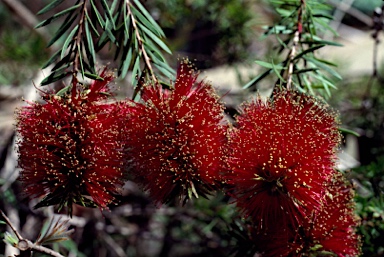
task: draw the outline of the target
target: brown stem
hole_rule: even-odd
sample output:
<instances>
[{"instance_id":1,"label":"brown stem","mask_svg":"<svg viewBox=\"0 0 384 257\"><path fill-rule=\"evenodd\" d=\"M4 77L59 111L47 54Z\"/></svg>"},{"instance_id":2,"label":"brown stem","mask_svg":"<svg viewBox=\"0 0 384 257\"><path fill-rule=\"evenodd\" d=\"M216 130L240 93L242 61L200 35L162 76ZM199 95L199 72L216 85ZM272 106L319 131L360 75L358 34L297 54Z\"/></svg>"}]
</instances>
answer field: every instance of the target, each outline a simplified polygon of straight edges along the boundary
<instances>
[{"instance_id":1,"label":"brown stem","mask_svg":"<svg viewBox=\"0 0 384 257\"><path fill-rule=\"evenodd\" d=\"M78 25L78 31L75 37L73 38L76 40L75 43L75 50L74 48L75 54L73 68L73 77L77 76L78 71L79 73L80 59L80 54L83 30L84 19L86 19L85 13L86 11L86 4L87 0L84 0L83 3L80 19Z\"/></svg>"},{"instance_id":2,"label":"brown stem","mask_svg":"<svg viewBox=\"0 0 384 257\"><path fill-rule=\"evenodd\" d=\"M302 25L303 27L302 20L302 16L303 8L305 4L305 0L301 0L301 4L298 11L298 15L297 28L294 34L292 46L289 56L289 61L287 75L287 82L286 86L287 90L291 89L293 73L294 71L294 59L296 55L297 49L302 31Z\"/></svg>"},{"instance_id":3,"label":"brown stem","mask_svg":"<svg viewBox=\"0 0 384 257\"><path fill-rule=\"evenodd\" d=\"M19 240L22 240L22 237L18 232L9 219L1 209L0 212L2 216L5 220L6 222L10 227L16 236Z\"/></svg>"},{"instance_id":4,"label":"brown stem","mask_svg":"<svg viewBox=\"0 0 384 257\"><path fill-rule=\"evenodd\" d=\"M152 67L151 60L148 55L146 51L144 46L143 41L140 35L139 30L137 27L136 21L134 16L130 8L131 2L130 0L126 0L127 8L127 10L132 22L132 25L135 31L135 35L138 41L140 52L139 54L143 54L145 65L148 69L150 72L152 79L155 84L158 84L158 81L155 75Z\"/></svg>"},{"instance_id":5,"label":"brown stem","mask_svg":"<svg viewBox=\"0 0 384 257\"><path fill-rule=\"evenodd\" d=\"M12 230L18 239L19 240L17 245L16 246L19 250L24 252L27 251L36 251L42 253L47 254L54 257L64 257L63 255L43 246L34 244L29 240L22 237L15 228L9 219L1 209L0 212L1 215Z\"/></svg>"}]
</instances>

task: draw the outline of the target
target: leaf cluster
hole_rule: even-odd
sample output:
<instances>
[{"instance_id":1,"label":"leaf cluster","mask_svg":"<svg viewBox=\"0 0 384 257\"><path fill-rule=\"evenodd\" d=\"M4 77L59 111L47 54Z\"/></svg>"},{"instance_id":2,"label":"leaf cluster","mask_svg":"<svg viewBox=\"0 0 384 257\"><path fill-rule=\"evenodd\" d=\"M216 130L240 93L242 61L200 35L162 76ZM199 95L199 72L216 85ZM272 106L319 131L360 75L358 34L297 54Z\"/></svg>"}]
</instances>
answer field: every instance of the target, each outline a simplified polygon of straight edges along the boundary
<instances>
[{"instance_id":1,"label":"leaf cluster","mask_svg":"<svg viewBox=\"0 0 384 257\"><path fill-rule=\"evenodd\" d=\"M246 84L243 88L251 88L257 86L257 83L266 78L268 75L273 74L277 77L276 85L286 86L288 76L292 76L293 84L297 90L314 94L318 91L327 97L331 95L330 88L336 88L334 81L342 78L333 68L337 65L327 60L322 59L317 55L318 50L328 46L341 46L340 44L332 41L323 40L320 32L329 31L336 33L327 23L333 18L327 13L329 7L322 1L283 0L285 1L272 1L273 6L280 18L276 24L265 28L264 37L270 36L274 36L278 44L275 48L275 52L279 55L282 60L256 61L256 63L267 69ZM289 65L293 65L293 70L289 71Z\"/></svg>"},{"instance_id":2,"label":"leaf cluster","mask_svg":"<svg viewBox=\"0 0 384 257\"><path fill-rule=\"evenodd\" d=\"M51 74L41 83L46 85L62 79L67 76L80 74L91 79L99 79L96 71L97 53L108 46L115 51L114 59L118 62L118 75L122 77L126 76L129 70L132 70L132 83L136 86L138 78L148 75L153 79L157 81L154 69L167 78L172 77L174 73L161 52L172 53L163 40L165 34L139 0L103 0L99 1L91 0L77 0L74 4L67 8L54 14L36 26L38 28L48 25L59 18L64 19L48 44L49 47L60 40L63 42L59 50L44 64L43 69L54 63ZM62 4L65 0L55 0L42 9L38 14L44 14Z\"/></svg>"}]
</instances>

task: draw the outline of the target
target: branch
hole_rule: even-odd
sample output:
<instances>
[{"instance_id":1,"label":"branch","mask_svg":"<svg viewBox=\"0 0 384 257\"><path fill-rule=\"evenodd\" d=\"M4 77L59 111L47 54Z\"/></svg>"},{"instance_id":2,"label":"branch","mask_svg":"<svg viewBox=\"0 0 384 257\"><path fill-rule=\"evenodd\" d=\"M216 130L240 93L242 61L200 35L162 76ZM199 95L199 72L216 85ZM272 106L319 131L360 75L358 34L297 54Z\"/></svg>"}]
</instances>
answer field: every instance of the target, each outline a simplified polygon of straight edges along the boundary
<instances>
[{"instance_id":1,"label":"branch","mask_svg":"<svg viewBox=\"0 0 384 257\"><path fill-rule=\"evenodd\" d=\"M294 62L293 61L296 55L298 43L299 43L300 34L299 30L296 30L295 35L294 33L293 43L289 56L289 62L287 78L287 82L286 86L287 90L290 90L291 88L293 73L294 66Z\"/></svg>"},{"instance_id":2,"label":"branch","mask_svg":"<svg viewBox=\"0 0 384 257\"><path fill-rule=\"evenodd\" d=\"M303 27L302 20L302 16L303 8L305 4L305 0L301 0L301 4L298 11L298 15L297 28L294 35L292 47L289 56L289 61L287 77L287 82L286 86L287 90L290 90L291 88L293 74L294 66L294 62L293 62L296 55L297 49L302 31Z\"/></svg>"},{"instance_id":3,"label":"branch","mask_svg":"<svg viewBox=\"0 0 384 257\"><path fill-rule=\"evenodd\" d=\"M5 221L10 227L18 239L19 240L16 246L15 247L19 249L21 251L36 251L42 253L47 254L54 257L64 257L64 256L46 247L32 243L31 241L22 237L15 228L9 219L1 209L0 213L5 220Z\"/></svg>"},{"instance_id":4,"label":"branch","mask_svg":"<svg viewBox=\"0 0 384 257\"><path fill-rule=\"evenodd\" d=\"M81 44L82 40L83 26L85 17L86 7L86 0L82 2L84 3L83 4L81 14L78 25L78 30L77 35L73 38L75 38L75 45L74 43L75 50L74 48L75 54L73 68L73 76L75 77L79 71L79 65L81 65L80 54L81 56L80 50L81 52ZM82 72L83 70L83 68L81 68ZM82 73L83 76L83 71Z\"/></svg>"},{"instance_id":5,"label":"branch","mask_svg":"<svg viewBox=\"0 0 384 257\"><path fill-rule=\"evenodd\" d=\"M1 209L0 211L1 215L2 215L6 222L10 227L18 239L21 240L23 239L21 235L18 232L9 219Z\"/></svg>"},{"instance_id":6,"label":"branch","mask_svg":"<svg viewBox=\"0 0 384 257\"><path fill-rule=\"evenodd\" d=\"M133 29L134 27L136 38L137 38L140 50L140 54L142 53L144 58L145 64L145 65L148 69L150 72L154 84L158 84L158 81L155 75L152 67L151 60L148 55L146 51L144 46L143 41L140 35L139 30L137 27L136 20L132 12L130 7L131 3L130 0L126 0L127 8L128 13L131 18Z\"/></svg>"}]
</instances>

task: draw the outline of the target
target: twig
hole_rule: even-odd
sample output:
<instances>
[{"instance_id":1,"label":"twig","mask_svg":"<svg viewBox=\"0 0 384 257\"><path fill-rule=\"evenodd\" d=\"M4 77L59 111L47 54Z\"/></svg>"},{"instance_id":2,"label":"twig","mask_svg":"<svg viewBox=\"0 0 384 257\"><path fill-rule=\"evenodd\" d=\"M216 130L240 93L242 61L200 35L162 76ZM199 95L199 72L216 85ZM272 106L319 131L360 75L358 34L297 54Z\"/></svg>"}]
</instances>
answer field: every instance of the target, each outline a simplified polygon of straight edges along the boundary
<instances>
[{"instance_id":1,"label":"twig","mask_svg":"<svg viewBox=\"0 0 384 257\"><path fill-rule=\"evenodd\" d=\"M23 239L21 235L18 232L9 219L2 210L0 210L1 214L5 220L6 222L10 227L18 239L21 240Z\"/></svg>"},{"instance_id":2,"label":"twig","mask_svg":"<svg viewBox=\"0 0 384 257\"><path fill-rule=\"evenodd\" d=\"M287 90L290 90L291 88L293 74L294 66L294 59L296 55L297 49L302 31L302 25L303 27L302 21L302 17L303 7L305 4L305 0L301 0L301 4L298 11L298 17L297 28L294 34L292 46L289 56L289 61L287 77L287 82L286 86Z\"/></svg>"},{"instance_id":3,"label":"twig","mask_svg":"<svg viewBox=\"0 0 384 257\"><path fill-rule=\"evenodd\" d=\"M300 34L299 30L296 30L295 35L294 33L293 43L289 56L289 62L287 78L287 82L286 86L287 90L290 90L291 88L293 74L294 64L294 59L296 55L297 47L299 42Z\"/></svg>"},{"instance_id":4,"label":"twig","mask_svg":"<svg viewBox=\"0 0 384 257\"><path fill-rule=\"evenodd\" d=\"M2 210L0 210L0 214L1 214L5 221L10 227L18 239L19 240L17 245L15 246L21 251L36 251L42 253L47 254L54 257L64 257L63 255L43 246L34 244L29 240L22 237L15 228L9 219Z\"/></svg>"},{"instance_id":5,"label":"twig","mask_svg":"<svg viewBox=\"0 0 384 257\"><path fill-rule=\"evenodd\" d=\"M141 38L138 27L137 28L136 20L130 8L131 2L130 0L126 0L127 8L128 13L131 18L133 29L134 27L136 38L137 38L140 50L140 54L142 53L143 55L145 64L149 71L150 71L152 79L155 84L158 84L158 81L155 75L152 67L151 60L148 55L145 49L142 38Z\"/></svg>"},{"instance_id":6,"label":"twig","mask_svg":"<svg viewBox=\"0 0 384 257\"><path fill-rule=\"evenodd\" d=\"M81 43L83 31L84 21L86 18L85 14L86 10L86 0L82 2L84 3L83 4L81 14L78 25L78 29L77 34L74 38L75 42L73 46L75 49L74 48L75 54L73 68L73 81L77 75L78 71L79 73L79 68L80 64L82 67L81 60L81 52L80 54L81 48ZM81 66L81 70L83 71L83 69Z\"/></svg>"}]
</instances>

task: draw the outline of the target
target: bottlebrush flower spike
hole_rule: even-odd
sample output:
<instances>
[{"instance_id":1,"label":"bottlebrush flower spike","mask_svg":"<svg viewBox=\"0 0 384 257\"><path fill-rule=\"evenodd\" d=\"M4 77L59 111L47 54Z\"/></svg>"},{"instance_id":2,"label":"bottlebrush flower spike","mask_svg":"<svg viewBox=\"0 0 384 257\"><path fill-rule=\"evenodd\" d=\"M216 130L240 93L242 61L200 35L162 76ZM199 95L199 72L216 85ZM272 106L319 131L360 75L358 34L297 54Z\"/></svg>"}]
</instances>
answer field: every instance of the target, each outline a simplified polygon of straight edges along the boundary
<instances>
[{"instance_id":1,"label":"bottlebrush flower spike","mask_svg":"<svg viewBox=\"0 0 384 257\"><path fill-rule=\"evenodd\" d=\"M203 81L196 82L198 75L191 67L188 61L184 60L178 70L177 76L173 90L162 89L160 85L148 85L144 87L142 94L143 103L135 104L132 113L132 123L127 128L130 149L128 158L131 164L131 168L138 181L150 194L156 203L166 203L178 197L184 202L193 196L206 195L213 189L217 188L220 184L223 165L222 154L224 145L226 141L226 134L227 126L224 121L223 105L218 102L218 98L210 84Z\"/></svg>"},{"instance_id":2,"label":"bottlebrush flower spike","mask_svg":"<svg viewBox=\"0 0 384 257\"><path fill-rule=\"evenodd\" d=\"M340 257L346 257L359 256L360 252L360 238L356 233L356 228L359 224L359 219L355 213L354 192L350 183L346 181L341 172L335 172L328 186L324 204L319 212L315 212L309 220L307 219L301 229L304 233L301 237L297 236L295 241L290 248L292 252L301 252L305 253L311 251L309 250L320 252L324 251L333 253Z\"/></svg>"},{"instance_id":3,"label":"bottlebrush flower spike","mask_svg":"<svg viewBox=\"0 0 384 257\"><path fill-rule=\"evenodd\" d=\"M86 89L82 88L74 79L72 90L63 96L44 94L45 104L34 102L20 109L17 114L17 131L20 138L18 142L19 164L21 171L20 179L23 183L26 194L33 198L43 197L45 198L34 207L39 207L58 204L62 207L67 205L70 215L73 203L96 207L105 208L115 199L113 195L118 193L122 183L122 150L123 145L120 135L122 105L118 103L108 103L100 101L105 98L108 83L112 80L112 75L104 70L101 74L103 81L95 81Z\"/></svg>"},{"instance_id":4,"label":"bottlebrush flower spike","mask_svg":"<svg viewBox=\"0 0 384 257\"><path fill-rule=\"evenodd\" d=\"M237 127L233 129L230 135L229 149L227 163L230 171L227 177L233 188L231 193L243 213L252 217L253 222L257 223L258 229L266 231L278 221L284 231L290 226L294 227L301 223L304 217L321 208L323 196L325 192L324 181L329 180L333 170L336 149L340 141L340 135L337 129L338 124L335 118L335 114L324 104L312 97L294 92L282 90L274 95L274 99L264 102L259 98L242 106L241 114L237 118Z\"/></svg>"},{"instance_id":5,"label":"bottlebrush flower spike","mask_svg":"<svg viewBox=\"0 0 384 257\"><path fill-rule=\"evenodd\" d=\"M327 191L323 205L319 211L315 211L311 216L303 220L303 224L296 229L284 232L284 233L276 226L274 231L266 236L259 234L254 237L254 241L258 246L259 251L261 252L263 257L288 256L295 256L299 257L310 256L327 256L350 257L359 256L360 252L360 238L356 233L356 228L359 224L359 220L354 212L355 208L355 204L353 200L354 194L350 183L346 181L341 172L334 172L331 181L326 185Z\"/></svg>"}]
</instances>

